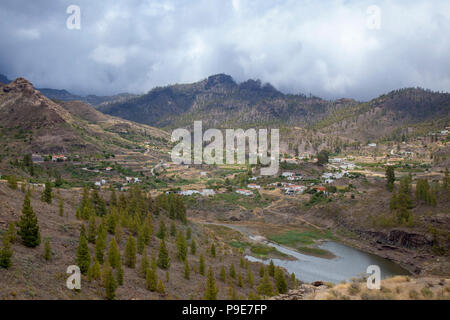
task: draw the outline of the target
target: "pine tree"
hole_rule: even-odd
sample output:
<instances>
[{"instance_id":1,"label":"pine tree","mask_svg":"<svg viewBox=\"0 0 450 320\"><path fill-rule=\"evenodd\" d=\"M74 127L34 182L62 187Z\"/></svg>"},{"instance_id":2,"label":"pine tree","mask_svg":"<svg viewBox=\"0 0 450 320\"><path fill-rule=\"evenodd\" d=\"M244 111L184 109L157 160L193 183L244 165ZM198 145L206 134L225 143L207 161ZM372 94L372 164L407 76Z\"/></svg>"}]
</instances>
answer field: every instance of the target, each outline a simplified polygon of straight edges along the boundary
<instances>
[{"instance_id":1,"label":"pine tree","mask_svg":"<svg viewBox=\"0 0 450 320\"><path fill-rule=\"evenodd\" d=\"M117 209L114 207L113 206L110 213L106 215L106 222L108 234L109 233L113 235L115 234L117 221Z\"/></svg>"},{"instance_id":2,"label":"pine tree","mask_svg":"<svg viewBox=\"0 0 450 320\"><path fill-rule=\"evenodd\" d=\"M141 257L139 269L139 275L145 278L147 269L150 265L149 258L148 258L146 249L145 248Z\"/></svg>"},{"instance_id":3,"label":"pine tree","mask_svg":"<svg viewBox=\"0 0 450 320\"><path fill-rule=\"evenodd\" d=\"M118 205L117 198L115 191L115 190L111 185L111 190L110 201L109 203L110 207L116 207Z\"/></svg>"},{"instance_id":4,"label":"pine tree","mask_svg":"<svg viewBox=\"0 0 450 320\"><path fill-rule=\"evenodd\" d=\"M18 232L19 236L21 237L23 241L25 246L30 247L35 247L39 245L41 240L37 218L33 211L30 201L30 196L28 192L25 197L22 209L22 215L18 224L19 229Z\"/></svg>"},{"instance_id":5,"label":"pine tree","mask_svg":"<svg viewBox=\"0 0 450 320\"><path fill-rule=\"evenodd\" d=\"M113 273L108 261L106 261L106 262L103 269L103 283L105 287L105 298L108 300L113 300L115 297L115 292L117 287L117 283L115 279L114 278Z\"/></svg>"},{"instance_id":6,"label":"pine tree","mask_svg":"<svg viewBox=\"0 0 450 320\"><path fill-rule=\"evenodd\" d=\"M13 222L10 222L8 226L8 229L6 235L8 237L9 243L13 244L14 243L16 242L17 238L17 231Z\"/></svg>"},{"instance_id":7,"label":"pine tree","mask_svg":"<svg viewBox=\"0 0 450 320\"><path fill-rule=\"evenodd\" d=\"M17 180L16 176L12 175L13 176L8 176L7 181L8 181L8 185L11 189L16 190L17 190L18 186Z\"/></svg>"},{"instance_id":8,"label":"pine tree","mask_svg":"<svg viewBox=\"0 0 450 320\"><path fill-rule=\"evenodd\" d=\"M82 233L79 240L79 244L77 249L76 258L76 265L79 267L82 274L86 274L89 268L91 261L89 249L87 240L83 234Z\"/></svg>"},{"instance_id":9,"label":"pine tree","mask_svg":"<svg viewBox=\"0 0 450 320\"><path fill-rule=\"evenodd\" d=\"M191 253L192 255L196 255L196 243L194 239L193 238L190 245Z\"/></svg>"},{"instance_id":10,"label":"pine tree","mask_svg":"<svg viewBox=\"0 0 450 320\"><path fill-rule=\"evenodd\" d=\"M215 280L214 273L211 267L209 267L206 283L206 287L204 299L207 300L217 300L217 297L218 289L216 285Z\"/></svg>"},{"instance_id":11,"label":"pine tree","mask_svg":"<svg viewBox=\"0 0 450 320\"><path fill-rule=\"evenodd\" d=\"M228 289L228 300L238 300L238 297L235 289L233 285L231 284Z\"/></svg>"},{"instance_id":12,"label":"pine tree","mask_svg":"<svg viewBox=\"0 0 450 320\"><path fill-rule=\"evenodd\" d=\"M80 238L82 234L84 236L86 237L86 232L85 225L83 224L81 224L80 231Z\"/></svg>"},{"instance_id":13,"label":"pine tree","mask_svg":"<svg viewBox=\"0 0 450 320\"><path fill-rule=\"evenodd\" d=\"M106 215L107 211L106 208L106 204L104 200L99 194L97 190L98 189L93 189L92 192L91 197L91 201L94 211L97 216L102 216Z\"/></svg>"},{"instance_id":14,"label":"pine tree","mask_svg":"<svg viewBox=\"0 0 450 320\"><path fill-rule=\"evenodd\" d=\"M97 238L95 242L95 251L96 259L100 262L98 263L103 264L104 262L104 251L106 247L106 244L104 238L101 234L98 234Z\"/></svg>"},{"instance_id":15,"label":"pine tree","mask_svg":"<svg viewBox=\"0 0 450 320\"><path fill-rule=\"evenodd\" d=\"M222 264L220 271L219 277L222 282L226 282L226 271L224 266Z\"/></svg>"},{"instance_id":16,"label":"pine tree","mask_svg":"<svg viewBox=\"0 0 450 320\"><path fill-rule=\"evenodd\" d=\"M252 288L254 284L254 277L252 272L249 268L247 271L247 278L246 280L249 287Z\"/></svg>"},{"instance_id":17,"label":"pine tree","mask_svg":"<svg viewBox=\"0 0 450 320\"><path fill-rule=\"evenodd\" d=\"M95 259L93 264L91 266L88 273L90 280L100 280L101 278L101 268L99 262Z\"/></svg>"},{"instance_id":18,"label":"pine tree","mask_svg":"<svg viewBox=\"0 0 450 320\"><path fill-rule=\"evenodd\" d=\"M269 275L270 274L266 271L257 288L257 292L262 295L264 296L268 296L269 297L273 295L273 287L270 280Z\"/></svg>"},{"instance_id":19,"label":"pine tree","mask_svg":"<svg viewBox=\"0 0 450 320\"><path fill-rule=\"evenodd\" d=\"M143 252L145 248L145 243L144 228L142 227L143 228L139 228L137 240L137 252L142 255Z\"/></svg>"},{"instance_id":20,"label":"pine tree","mask_svg":"<svg viewBox=\"0 0 450 320\"><path fill-rule=\"evenodd\" d=\"M260 278L263 278L264 277L265 269L263 265L261 265L259 269L259 274Z\"/></svg>"},{"instance_id":21,"label":"pine tree","mask_svg":"<svg viewBox=\"0 0 450 320\"><path fill-rule=\"evenodd\" d=\"M50 243L49 239L46 239L44 247L44 252L43 256L45 260L49 261L51 258L52 253L51 250Z\"/></svg>"},{"instance_id":22,"label":"pine tree","mask_svg":"<svg viewBox=\"0 0 450 320\"><path fill-rule=\"evenodd\" d=\"M192 228L188 227L186 233L186 239L189 240L191 239L191 229Z\"/></svg>"},{"instance_id":23,"label":"pine tree","mask_svg":"<svg viewBox=\"0 0 450 320\"><path fill-rule=\"evenodd\" d=\"M268 266L268 272L271 277L274 277L275 273L275 267L273 261L274 260L270 260L270 262Z\"/></svg>"},{"instance_id":24,"label":"pine tree","mask_svg":"<svg viewBox=\"0 0 450 320\"><path fill-rule=\"evenodd\" d=\"M229 271L229 276L233 279L237 278L236 277L236 272L235 267L233 262L230 266Z\"/></svg>"},{"instance_id":25,"label":"pine tree","mask_svg":"<svg viewBox=\"0 0 450 320\"><path fill-rule=\"evenodd\" d=\"M174 222L172 221L170 225L170 236L175 237L177 232L176 227Z\"/></svg>"},{"instance_id":26,"label":"pine tree","mask_svg":"<svg viewBox=\"0 0 450 320\"><path fill-rule=\"evenodd\" d=\"M283 272L281 268L277 267L275 270L275 281L276 287L279 293L282 294L286 293L288 289L287 281L286 280Z\"/></svg>"},{"instance_id":27,"label":"pine tree","mask_svg":"<svg viewBox=\"0 0 450 320\"><path fill-rule=\"evenodd\" d=\"M59 200L58 207L59 216L62 217L64 216L64 201L60 196Z\"/></svg>"},{"instance_id":28,"label":"pine tree","mask_svg":"<svg viewBox=\"0 0 450 320\"><path fill-rule=\"evenodd\" d=\"M123 267L121 263L120 262L117 268L116 273L117 284L120 286L124 285L123 284L124 278L124 272Z\"/></svg>"},{"instance_id":29,"label":"pine tree","mask_svg":"<svg viewBox=\"0 0 450 320\"><path fill-rule=\"evenodd\" d=\"M0 267L6 269L10 267L12 263L11 260L12 254L13 256L13 251L11 250L10 239L7 235L8 234L5 234L2 239L2 247L0 250Z\"/></svg>"},{"instance_id":30,"label":"pine tree","mask_svg":"<svg viewBox=\"0 0 450 320\"><path fill-rule=\"evenodd\" d=\"M147 289L153 292L157 290L157 283L158 281L156 271L154 268L147 268L146 273L146 285Z\"/></svg>"},{"instance_id":31,"label":"pine tree","mask_svg":"<svg viewBox=\"0 0 450 320\"><path fill-rule=\"evenodd\" d=\"M216 248L213 242L210 249L210 251L211 257L215 258L216 256Z\"/></svg>"},{"instance_id":32,"label":"pine tree","mask_svg":"<svg viewBox=\"0 0 450 320\"><path fill-rule=\"evenodd\" d=\"M241 270L239 270L238 275L238 283L237 283L239 287L243 287L244 286L243 279L241 272Z\"/></svg>"},{"instance_id":33,"label":"pine tree","mask_svg":"<svg viewBox=\"0 0 450 320\"><path fill-rule=\"evenodd\" d=\"M92 215L89 219L88 229L87 234L87 239L89 243L95 243L96 238L97 234L97 230L96 219L94 215Z\"/></svg>"},{"instance_id":34,"label":"pine tree","mask_svg":"<svg viewBox=\"0 0 450 320\"><path fill-rule=\"evenodd\" d=\"M160 239L164 239L166 236L166 232L167 232L165 224L163 219L160 220L160 225L159 230L156 236Z\"/></svg>"},{"instance_id":35,"label":"pine tree","mask_svg":"<svg viewBox=\"0 0 450 320\"><path fill-rule=\"evenodd\" d=\"M442 184L442 188L445 193L450 194L450 177L448 168L446 168L445 171L443 180Z\"/></svg>"},{"instance_id":36,"label":"pine tree","mask_svg":"<svg viewBox=\"0 0 450 320\"><path fill-rule=\"evenodd\" d=\"M291 274L290 280L291 278L292 287L295 289L297 289L298 285L298 282L294 273L293 271Z\"/></svg>"},{"instance_id":37,"label":"pine tree","mask_svg":"<svg viewBox=\"0 0 450 320\"><path fill-rule=\"evenodd\" d=\"M120 224L121 223L117 223L115 229L115 238L117 243L119 244L122 240L123 233L122 228Z\"/></svg>"},{"instance_id":38,"label":"pine tree","mask_svg":"<svg viewBox=\"0 0 450 320\"><path fill-rule=\"evenodd\" d=\"M135 238L131 235L130 235L127 241L125 249L124 258L125 265L130 268L135 268L136 260L136 242Z\"/></svg>"},{"instance_id":39,"label":"pine tree","mask_svg":"<svg viewBox=\"0 0 450 320\"><path fill-rule=\"evenodd\" d=\"M190 265L189 267L188 259L185 259L184 272L184 278L188 280L190 279Z\"/></svg>"},{"instance_id":40,"label":"pine tree","mask_svg":"<svg viewBox=\"0 0 450 320\"><path fill-rule=\"evenodd\" d=\"M116 241L113 237L109 244L108 254L108 260L111 267L115 269L119 267L121 264L121 259L120 252L118 248L117 242Z\"/></svg>"},{"instance_id":41,"label":"pine tree","mask_svg":"<svg viewBox=\"0 0 450 320\"><path fill-rule=\"evenodd\" d=\"M393 190L392 196L390 202L390 207L391 211L396 210L398 206L398 198L397 194L395 190Z\"/></svg>"},{"instance_id":42,"label":"pine tree","mask_svg":"<svg viewBox=\"0 0 450 320\"><path fill-rule=\"evenodd\" d=\"M161 294L164 294L165 292L165 288L163 283L162 280L159 280L158 282L157 289L156 291Z\"/></svg>"},{"instance_id":43,"label":"pine tree","mask_svg":"<svg viewBox=\"0 0 450 320\"><path fill-rule=\"evenodd\" d=\"M52 187L50 181L47 180L45 183L45 187L42 196L42 201L47 202L45 203L51 204L52 202Z\"/></svg>"},{"instance_id":44,"label":"pine tree","mask_svg":"<svg viewBox=\"0 0 450 320\"><path fill-rule=\"evenodd\" d=\"M143 233L145 245L149 245L151 240L151 237L153 233L153 222L150 215L146 218L143 228Z\"/></svg>"},{"instance_id":45,"label":"pine tree","mask_svg":"<svg viewBox=\"0 0 450 320\"><path fill-rule=\"evenodd\" d=\"M200 255L199 264L199 273L204 276L205 274L205 263L203 254Z\"/></svg>"},{"instance_id":46,"label":"pine tree","mask_svg":"<svg viewBox=\"0 0 450 320\"><path fill-rule=\"evenodd\" d=\"M394 167L392 166L387 166L386 169L386 173L385 173L387 184L388 189L391 191L393 190L395 181L395 176Z\"/></svg>"},{"instance_id":47,"label":"pine tree","mask_svg":"<svg viewBox=\"0 0 450 320\"><path fill-rule=\"evenodd\" d=\"M177 235L176 241L177 247L177 256L179 260L183 261L185 260L187 256L187 252L188 248L187 249L187 244L186 240L182 231L180 230Z\"/></svg>"},{"instance_id":48,"label":"pine tree","mask_svg":"<svg viewBox=\"0 0 450 320\"><path fill-rule=\"evenodd\" d=\"M160 242L160 244L157 262L158 267L164 270L166 270L169 268L170 264L170 260L168 251L166 247L165 241L163 238Z\"/></svg>"},{"instance_id":49,"label":"pine tree","mask_svg":"<svg viewBox=\"0 0 450 320\"><path fill-rule=\"evenodd\" d=\"M252 291L251 290L248 296L248 300L261 300L261 298L256 292Z\"/></svg>"}]
</instances>

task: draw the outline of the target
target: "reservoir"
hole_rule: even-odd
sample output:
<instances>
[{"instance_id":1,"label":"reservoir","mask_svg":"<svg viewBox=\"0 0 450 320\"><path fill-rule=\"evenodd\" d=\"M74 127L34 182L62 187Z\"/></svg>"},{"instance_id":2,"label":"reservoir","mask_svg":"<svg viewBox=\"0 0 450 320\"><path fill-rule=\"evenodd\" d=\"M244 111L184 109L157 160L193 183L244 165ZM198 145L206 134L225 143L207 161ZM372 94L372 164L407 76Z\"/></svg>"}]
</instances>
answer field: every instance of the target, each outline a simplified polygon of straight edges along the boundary
<instances>
[{"instance_id":1,"label":"reservoir","mask_svg":"<svg viewBox=\"0 0 450 320\"><path fill-rule=\"evenodd\" d=\"M332 252L336 257L332 259L328 259L302 254L296 251L270 242L266 242L267 245L272 246L281 252L290 255L297 260L287 260L273 259L274 265L283 267L290 273L294 273L297 279L306 282L311 282L319 280L334 283L338 283L344 280L348 281L353 277L367 276L366 270L369 265L376 265L380 267L382 280L397 275L407 275L410 273L398 265L388 260L369 253L364 252L346 245L332 241L328 241L318 246L318 247ZM251 261L257 261L268 264L271 260L264 260L249 256L245 257Z\"/></svg>"}]
</instances>

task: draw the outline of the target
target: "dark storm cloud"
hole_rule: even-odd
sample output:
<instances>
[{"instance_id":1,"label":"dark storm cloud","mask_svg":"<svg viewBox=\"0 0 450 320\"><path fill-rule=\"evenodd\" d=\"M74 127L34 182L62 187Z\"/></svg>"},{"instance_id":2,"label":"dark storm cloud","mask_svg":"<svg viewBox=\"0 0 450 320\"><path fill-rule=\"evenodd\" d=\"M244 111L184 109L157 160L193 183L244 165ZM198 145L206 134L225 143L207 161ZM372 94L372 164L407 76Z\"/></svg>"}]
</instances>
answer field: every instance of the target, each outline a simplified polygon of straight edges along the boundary
<instances>
[{"instance_id":1,"label":"dark storm cloud","mask_svg":"<svg viewBox=\"0 0 450 320\"><path fill-rule=\"evenodd\" d=\"M362 99L368 99L390 90L408 86L420 86L436 90L450 91L450 3L446 1L310 1L288 0L153 0L92 1L82 0L59 1L2 0L0 4L0 71L11 77L24 76L40 87L65 88L75 93L111 94L121 92L145 92L155 86L196 81L216 73L229 73L239 82L253 77L269 82L286 93L311 93L328 98L347 96ZM81 7L81 30L66 29L67 7L73 4ZM379 20L369 7L374 5L380 10ZM367 21L380 21L378 29Z\"/></svg>"}]
</instances>

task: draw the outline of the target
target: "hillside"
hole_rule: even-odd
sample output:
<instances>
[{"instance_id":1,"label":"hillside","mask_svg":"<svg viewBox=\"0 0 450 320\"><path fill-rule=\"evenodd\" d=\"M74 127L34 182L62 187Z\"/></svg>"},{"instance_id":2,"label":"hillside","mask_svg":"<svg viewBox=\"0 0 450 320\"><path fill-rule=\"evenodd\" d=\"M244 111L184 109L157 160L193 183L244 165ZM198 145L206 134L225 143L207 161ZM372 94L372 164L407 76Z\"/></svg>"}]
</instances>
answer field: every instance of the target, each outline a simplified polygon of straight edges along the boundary
<instances>
[{"instance_id":1,"label":"hillside","mask_svg":"<svg viewBox=\"0 0 450 320\"><path fill-rule=\"evenodd\" d=\"M29 81L23 78L18 78L9 84L0 86L0 121L3 156L10 156L27 153L34 153L53 154L57 153L72 154L78 154L102 152L120 153L137 147L144 141L155 139L159 141L167 139L167 134L160 130L143 125L139 125L125 120L103 115L91 107L81 102L56 102L49 99L33 87Z\"/></svg>"},{"instance_id":2,"label":"hillside","mask_svg":"<svg viewBox=\"0 0 450 320\"><path fill-rule=\"evenodd\" d=\"M420 89L403 89L391 92L365 103L360 103L352 99L342 99L330 101L311 96L282 94L269 84L262 85L259 81L251 80L238 84L228 75L220 74L192 84L176 85L153 89L147 94L119 103L109 103L101 105L99 111L126 119L160 127L190 126L194 120L203 120L205 126L222 128L231 127L272 126L292 128L297 127L305 127L311 130L334 134L340 137L365 142L371 139L378 139L402 133L403 128L426 121L438 120L445 123L449 120L450 94Z\"/></svg>"},{"instance_id":3,"label":"hillside","mask_svg":"<svg viewBox=\"0 0 450 320\"><path fill-rule=\"evenodd\" d=\"M408 88L404 89L396 90L365 103L354 106L347 106L331 114L325 119L310 126L316 129L322 129L333 134L337 134L348 137L357 137L361 140L375 140L381 138L399 140L403 134L407 135L413 133L416 129L420 129L420 125L433 122L434 125L429 126L429 130L445 127L448 123L450 119L450 93L444 93L435 92L418 88Z\"/></svg>"},{"instance_id":4,"label":"hillside","mask_svg":"<svg viewBox=\"0 0 450 320\"><path fill-rule=\"evenodd\" d=\"M172 127L190 125L193 120L203 120L206 127L225 127L229 125L247 127L258 125L304 125L310 120L323 118L329 110L339 109L343 106L342 101L329 102L315 97L307 97L303 95L285 95L269 84L262 85L260 81L250 80L238 84L228 75L218 74L196 83L169 86L162 88L155 88L145 95L120 103L105 104L98 109L103 112L123 118L160 127ZM352 105L352 99L345 102Z\"/></svg>"},{"instance_id":5,"label":"hillside","mask_svg":"<svg viewBox=\"0 0 450 320\"><path fill-rule=\"evenodd\" d=\"M160 198L152 198L136 189L126 193L117 193L118 202L113 203L110 192L91 193L85 200L92 205L89 217L77 216L77 209L83 205L81 190L60 190L53 192L54 199L51 205L40 200L42 189L29 186L31 193L31 205L37 217L42 242L36 247L26 247L19 236L15 236L12 246L12 265L6 269L0 268L0 299L16 300L29 299L55 299L94 300L108 298L105 288L104 273L106 261L110 261L110 247L113 242L117 243L123 279L123 285L116 282L115 299L131 300L178 299L204 299L208 272L212 268L218 299L245 299L252 294L256 297L257 285L262 282L258 274L262 264L245 260L241 252L220 241L217 234L213 233L201 225L189 221L185 224L178 219L171 218L164 204L160 205ZM95 261L100 261L102 272L98 279L93 273L84 273L81 279L81 288L79 292L66 289L67 267L76 263L79 240L83 233L89 240L88 248L91 272ZM25 196L21 191L9 189L4 182L0 182L0 203L5 209L0 212L0 236L5 235L9 224L19 221L23 200ZM145 271L154 270L156 274L155 287L157 282L163 285L163 290L156 290L142 273L142 261L146 256L148 260ZM130 239L134 239L134 263L130 264L126 248ZM169 264L162 264L159 251L164 238ZM48 239L51 248L48 260L44 256L44 243ZM180 258L179 238L185 239L184 258ZM287 288L294 288L296 284L283 273ZM142 243L143 226L149 227L146 242ZM107 213L100 214L96 209L100 200ZM64 210L61 216L58 204L58 198L62 199ZM118 278L118 266L114 266L113 275ZM162 222L166 228L163 236L160 232ZM275 280L270 279L271 284L275 287ZM186 274L186 260L188 263L188 274ZM214 243L214 254L210 251ZM230 272L232 264L235 272ZM222 278L221 268L225 271ZM117 227L111 228L111 222Z\"/></svg>"}]
</instances>

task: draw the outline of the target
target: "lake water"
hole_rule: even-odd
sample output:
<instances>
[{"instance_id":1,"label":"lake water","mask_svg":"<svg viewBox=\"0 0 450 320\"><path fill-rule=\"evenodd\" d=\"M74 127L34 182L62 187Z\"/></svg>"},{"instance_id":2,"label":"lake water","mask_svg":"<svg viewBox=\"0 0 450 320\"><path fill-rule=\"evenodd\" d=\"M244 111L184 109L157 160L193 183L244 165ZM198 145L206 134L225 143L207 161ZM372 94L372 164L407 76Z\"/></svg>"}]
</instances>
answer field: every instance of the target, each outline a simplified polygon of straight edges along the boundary
<instances>
[{"instance_id":1,"label":"lake water","mask_svg":"<svg viewBox=\"0 0 450 320\"><path fill-rule=\"evenodd\" d=\"M398 275L406 275L410 273L398 265L388 260L333 241L328 241L318 246L319 248L327 250L333 253L336 257L332 259L326 259L302 254L298 252L267 241L266 244L274 247L281 252L293 256L296 260L287 260L273 259L274 264L285 268L290 273L294 273L299 280L306 282L311 282L319 280L335 283L338 283L344 280L349 281L351 277L367 276L366 270L369 265L376 265L380 267L382 279ZM264 260L249 256L245 256L248 260L261 262L268 264L271 260Z\"/></svg>"}]
</instances>

